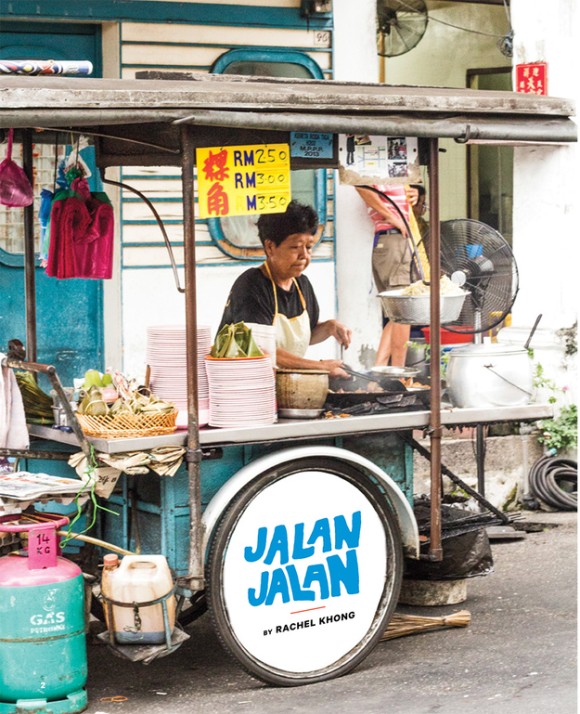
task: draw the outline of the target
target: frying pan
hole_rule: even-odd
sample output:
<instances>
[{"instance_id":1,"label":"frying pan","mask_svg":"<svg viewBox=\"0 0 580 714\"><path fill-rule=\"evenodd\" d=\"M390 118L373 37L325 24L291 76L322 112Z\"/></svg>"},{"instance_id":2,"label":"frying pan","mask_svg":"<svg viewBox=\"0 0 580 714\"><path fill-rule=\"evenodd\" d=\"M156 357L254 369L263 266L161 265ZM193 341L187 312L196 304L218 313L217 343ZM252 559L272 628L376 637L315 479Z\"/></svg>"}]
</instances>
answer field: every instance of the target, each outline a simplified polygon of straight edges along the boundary
<instances>
[{"instance_id":1,"label":"frying pan","mask_svg":"<svg viewBox=\"0 0 580 714\"><path fill-rule=\"evenodd\" d=\"M387 407L400 408L413 406L425 403L425 399L429 397L430 389L418 390L408 390L399 379L377 375L368 376L347 368L346 371L355 376L348 380L339 378L331 378L329 384L329 391L326 402L330 406L345 408L367 402ZM368 381L378 383L383 391L368 391Z\"/></svg>"}]
</instances>

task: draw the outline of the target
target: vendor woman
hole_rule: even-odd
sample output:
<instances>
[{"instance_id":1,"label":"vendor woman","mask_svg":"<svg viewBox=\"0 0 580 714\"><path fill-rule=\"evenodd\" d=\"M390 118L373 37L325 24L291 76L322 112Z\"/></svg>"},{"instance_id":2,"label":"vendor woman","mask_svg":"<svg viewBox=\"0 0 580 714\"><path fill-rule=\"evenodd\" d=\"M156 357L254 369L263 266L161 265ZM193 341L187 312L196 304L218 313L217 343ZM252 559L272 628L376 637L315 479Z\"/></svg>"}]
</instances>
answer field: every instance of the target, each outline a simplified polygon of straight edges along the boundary
<instances>
[{"instance_id":1,"label":"vendor woman","mask_svg":"<svg viewBox=\"0 0 580 714\"><path fill-rule=\"evenodd\" d=\"M260 267L247 269L233 284L222 318L220 326L243 321L275 326L277 367L289 369L324 369L332 376L347 376L341 369L341 361L335 359L315 360L304 358L308 345L317 344L332 336L346 348L351 344L351 330L336 320L319 321L319 306L311 283L303 273L310 263L312 250L315 244L318 227L317 213L310 207L292 200L284 213L261 215L257 223L259 235L267 259Z\"/></svg>"}]
</instances>

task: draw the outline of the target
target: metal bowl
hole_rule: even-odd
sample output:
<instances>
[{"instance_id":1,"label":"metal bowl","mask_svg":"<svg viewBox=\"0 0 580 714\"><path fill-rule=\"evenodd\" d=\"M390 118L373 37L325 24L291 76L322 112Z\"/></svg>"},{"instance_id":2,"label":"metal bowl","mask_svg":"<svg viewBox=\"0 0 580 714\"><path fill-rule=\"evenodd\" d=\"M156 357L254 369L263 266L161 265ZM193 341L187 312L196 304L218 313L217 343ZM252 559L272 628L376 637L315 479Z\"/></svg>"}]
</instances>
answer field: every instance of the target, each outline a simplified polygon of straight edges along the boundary
<instances>
[{"instance_id":1,"label":"metal bowl","mask_svg":"<svg viewBox=\"0 0 580 714\"><path fill-rule=\"evenodd\" d=\"M414 325L430 325L430 295L402 295L402 289L395 290L382 292L378 294L382 302L385 313L391 320L398 323ZM458 319L468 292L456 295L440 295L440 320L442 324L453 322Z\"/></svg>"},{"instance_id":2,"label":"metal bowl","mask_svg":"<svg viewBox=\"0 0 580 714\"><path fill-rule=\"evenodd\" d=\"M311 419L318 418L322 413L323 409L290 409L278 408L278 417L286 419Z\"/></svg>"}]
</instances>

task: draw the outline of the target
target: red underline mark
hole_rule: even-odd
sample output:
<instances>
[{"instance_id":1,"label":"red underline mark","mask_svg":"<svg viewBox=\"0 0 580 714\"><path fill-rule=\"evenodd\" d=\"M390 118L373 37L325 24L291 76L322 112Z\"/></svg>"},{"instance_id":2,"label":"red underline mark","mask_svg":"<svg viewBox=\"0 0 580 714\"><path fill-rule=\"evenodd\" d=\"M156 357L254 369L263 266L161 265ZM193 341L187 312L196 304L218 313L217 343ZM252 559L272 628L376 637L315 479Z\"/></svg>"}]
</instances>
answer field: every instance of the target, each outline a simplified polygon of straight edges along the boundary
<instances>
[{"instance_id":1,"label":"red underline mark","mask_svg":"<svg viewBox=\"0 0 580 714\"><path fill-rule=\"evenodd\" d=\"M290 614L298 614L315 610L321 609L325 609L327 607L325 606L320 606L318 607L307 609L291 612Z\"/></svg>"}]
</instances>

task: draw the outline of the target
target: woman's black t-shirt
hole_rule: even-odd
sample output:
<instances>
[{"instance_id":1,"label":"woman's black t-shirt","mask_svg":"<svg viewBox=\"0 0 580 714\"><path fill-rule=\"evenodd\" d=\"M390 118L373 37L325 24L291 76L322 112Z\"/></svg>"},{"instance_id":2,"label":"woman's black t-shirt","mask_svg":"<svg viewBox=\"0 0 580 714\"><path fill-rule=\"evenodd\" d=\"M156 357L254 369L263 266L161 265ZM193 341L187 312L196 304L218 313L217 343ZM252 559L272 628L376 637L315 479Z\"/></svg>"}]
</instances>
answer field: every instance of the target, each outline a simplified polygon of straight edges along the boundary
<instances>
[{"instance_id":1,"label":"woman's black t-shirt","mask_svg":"<svg viewBox=\"0 0 580 714\"><path fill-rule=\"evenodd\" d=\"M237 278L231 289L220 324L219 330L225 325L242 321L273 325L275 305L273 289L271 280L258 268L250 268ZM303 310L298 292L294 283L288 292L276 285L278 305L278 312L290 318L300 315ZM312 331L319 322L319 306L311 284L306 276L302 275L296 278L305 301Z\"/></svg>"}]
</instances>

